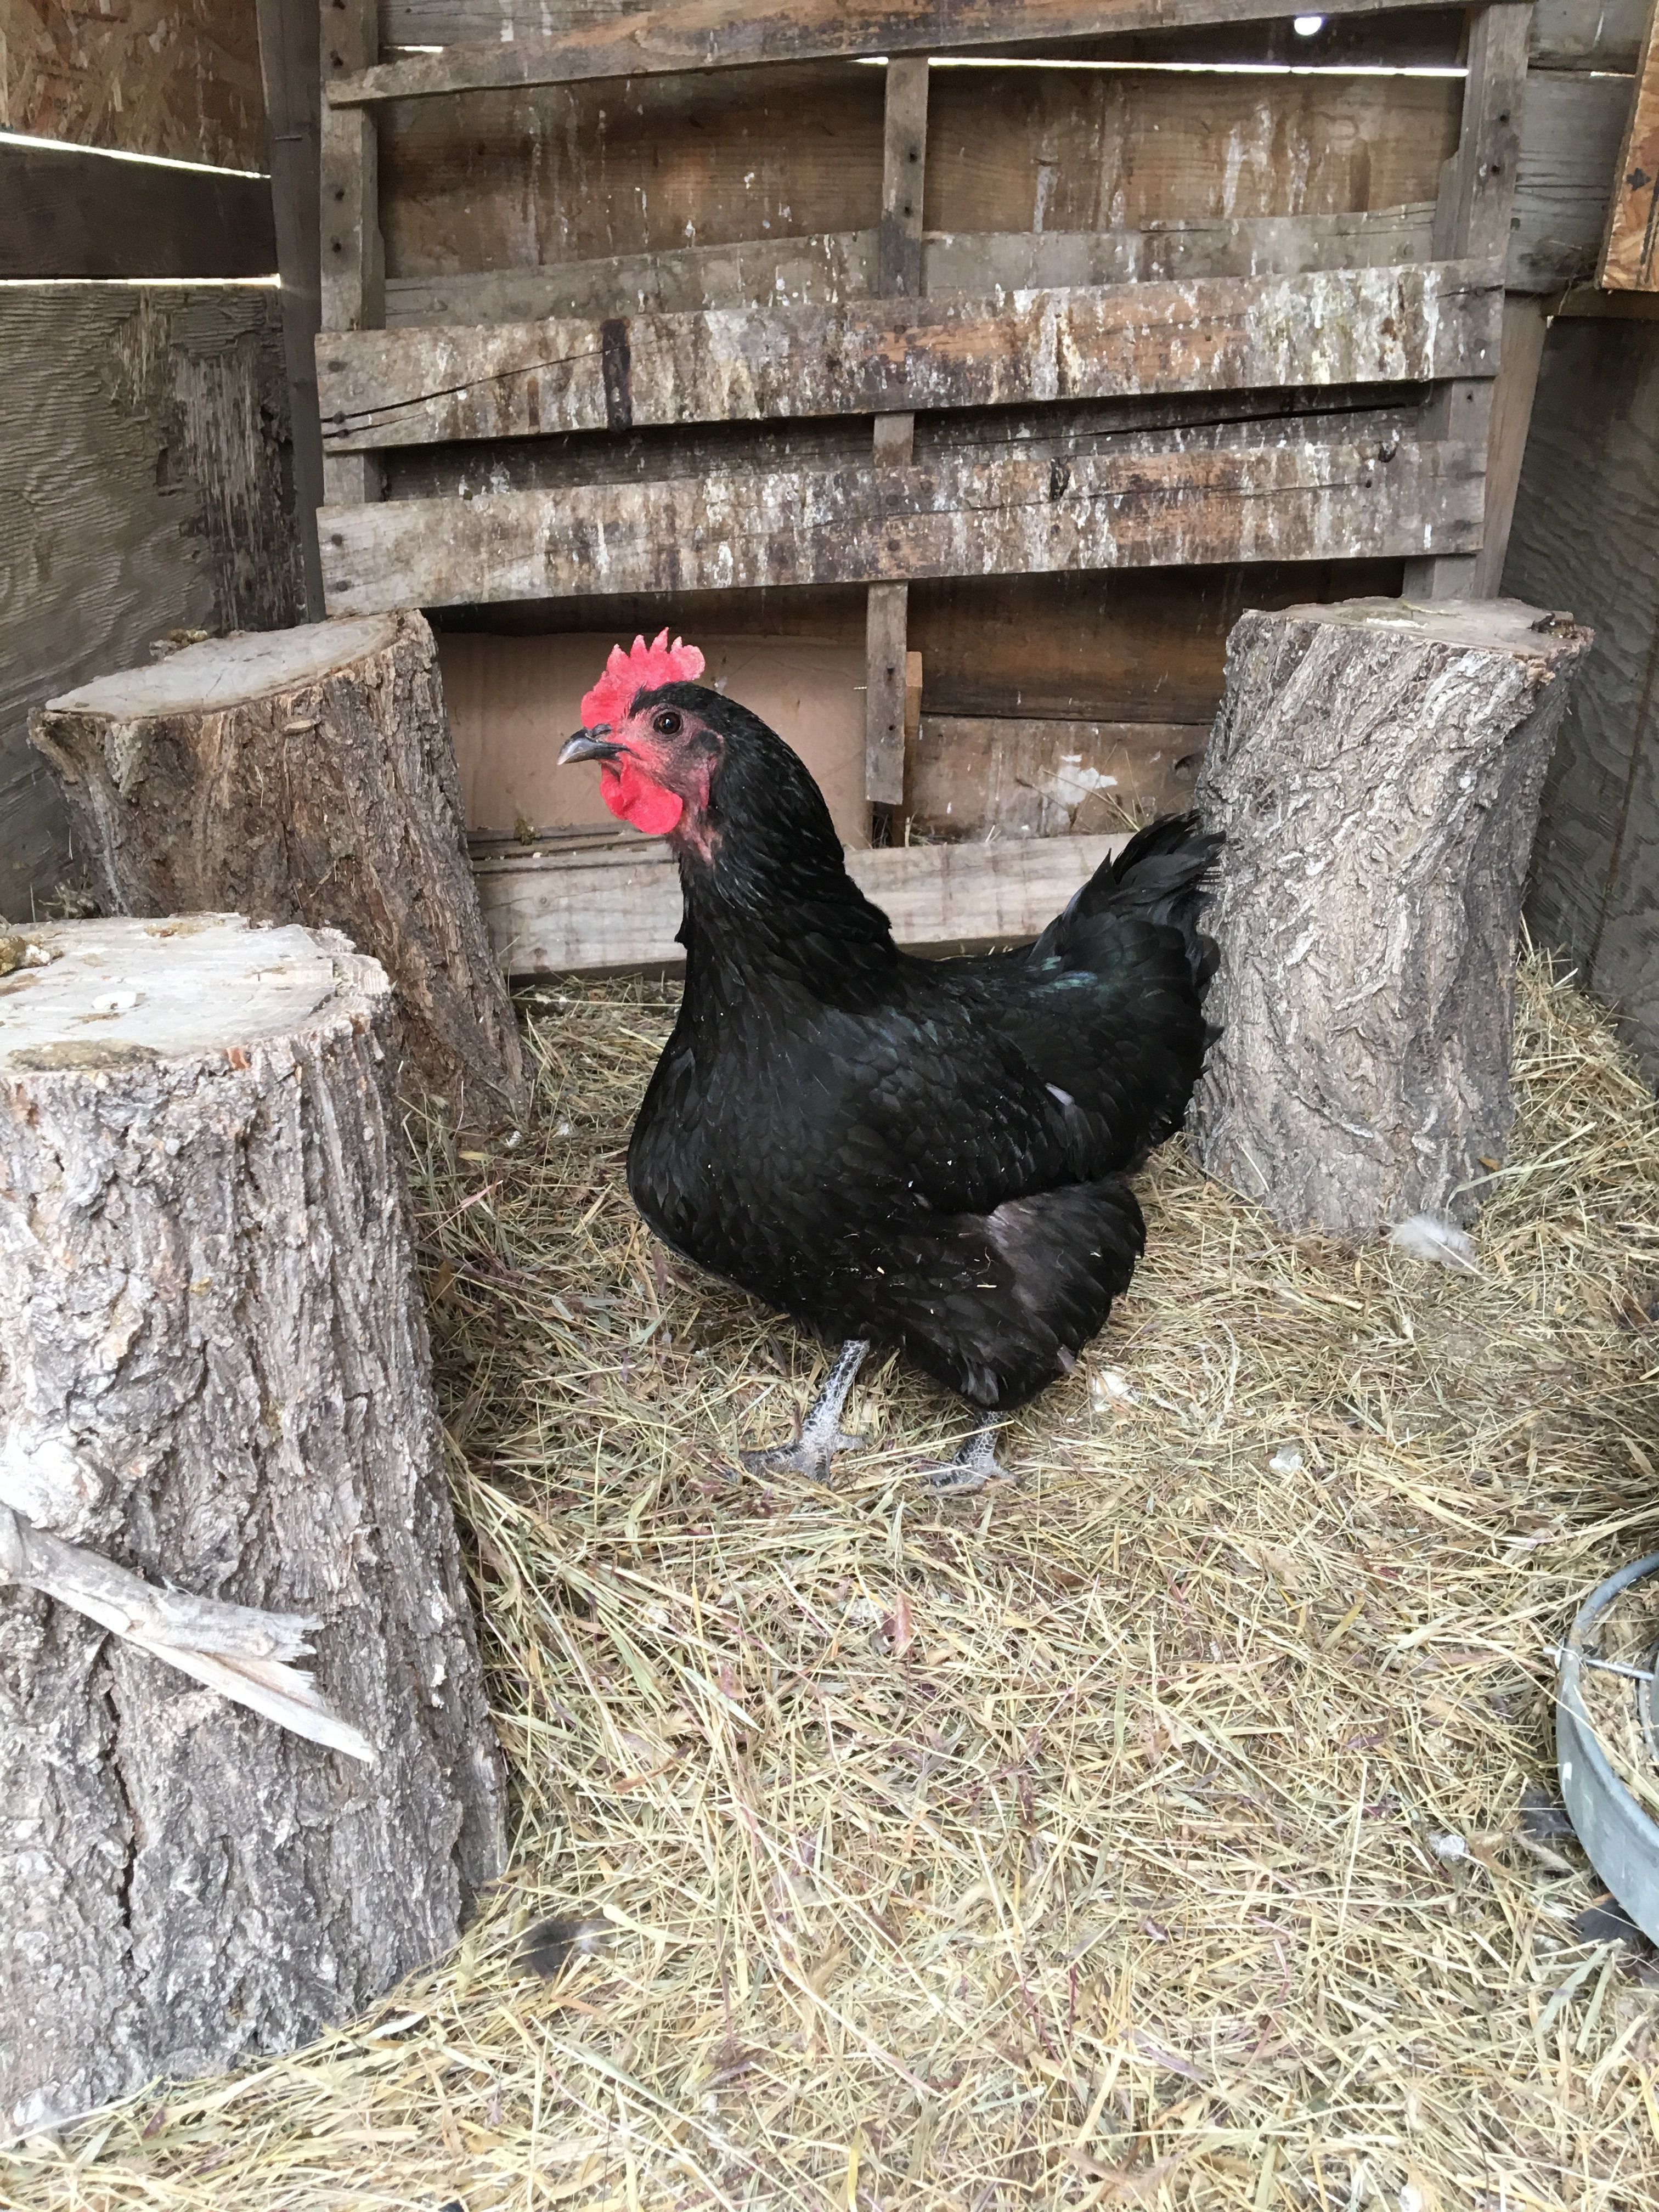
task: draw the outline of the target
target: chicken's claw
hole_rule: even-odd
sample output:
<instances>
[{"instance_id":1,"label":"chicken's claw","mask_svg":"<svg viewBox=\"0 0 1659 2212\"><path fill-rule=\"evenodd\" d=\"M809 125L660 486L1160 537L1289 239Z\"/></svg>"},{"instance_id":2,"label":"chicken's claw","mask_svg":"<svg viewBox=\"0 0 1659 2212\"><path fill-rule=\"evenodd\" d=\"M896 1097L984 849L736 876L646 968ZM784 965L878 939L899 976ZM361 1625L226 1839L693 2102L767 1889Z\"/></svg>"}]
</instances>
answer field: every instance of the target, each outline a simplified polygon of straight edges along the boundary
<instances>
[{"instance_id":1,"label":"chicken's claw","mask_svg":"<svg viewBox=\"0 0 1659 2212\"><path fill-rule=\"evenodd\" d=\"M995 1452L1000 1423L988 1419L980 1424L949 1463L930 1466L922 1471L930 1487L938 1494L972 1494L994 1479L1018 1484L1018 1475L1001 1464Z\"/></svg>"},{"instance_id":2,"label":"chicken's claw","mask_svg":"<svg viewBox=\"0 0 1659 2212\"><path fill-rule=\"evenodd\" d=\"M850 1340L844 1346L794 1437L788 1444L739 1452L738 1457L751 1474L792 1473L826 1485L830 1480L833 1460L838 1451L859 1448L865 1438L842 1431L839 1425L841 1413L869 1346L864 1340Z\"/></svg>"},{"instance_id":3,"label":"chicken's claw","mask_svg":"<svg viewBox=\"0 0 1659 2212\"><path fill-rule=\"evenodd\" d=\"M788 1444L743 1451L738 1455L744 1468L751 1474L794 1474L826 1485L830 1482L834 1456L841 1450L856 1449L865 1442L864 1437L842 1431L837 1427L828 1436L811 1437L806 1431Z\"/></svg>"}]
</instances>

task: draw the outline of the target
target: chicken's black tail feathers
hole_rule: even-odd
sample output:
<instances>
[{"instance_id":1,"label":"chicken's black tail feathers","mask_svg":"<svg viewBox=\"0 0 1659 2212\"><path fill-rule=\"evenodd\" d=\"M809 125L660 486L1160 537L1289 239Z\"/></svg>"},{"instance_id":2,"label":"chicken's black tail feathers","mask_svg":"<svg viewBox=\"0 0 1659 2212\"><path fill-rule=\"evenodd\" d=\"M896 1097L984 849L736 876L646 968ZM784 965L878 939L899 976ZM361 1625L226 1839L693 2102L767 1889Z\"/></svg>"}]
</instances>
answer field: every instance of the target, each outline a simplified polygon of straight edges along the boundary
<instances>
[{"instance_id":1,"label":"chicken's black tail feathers","mask_svg":"<svg viewBox=\"0 0 1659 2212\"><path fill-rule=\"evenodd\" d=\"M1181 931L1194 986L1201 996L1214 972L1218 957L1215 942L1199 927L1203 904L1223 845L1220 835L1202 830L1194 814L1163 817L1136 834L1117 858L1104 862L1032 947L1033 963L1059 962L1061 965L1090 964L1097 925L1107 919L1137 918Z\"/></svg>"}]
</instances>

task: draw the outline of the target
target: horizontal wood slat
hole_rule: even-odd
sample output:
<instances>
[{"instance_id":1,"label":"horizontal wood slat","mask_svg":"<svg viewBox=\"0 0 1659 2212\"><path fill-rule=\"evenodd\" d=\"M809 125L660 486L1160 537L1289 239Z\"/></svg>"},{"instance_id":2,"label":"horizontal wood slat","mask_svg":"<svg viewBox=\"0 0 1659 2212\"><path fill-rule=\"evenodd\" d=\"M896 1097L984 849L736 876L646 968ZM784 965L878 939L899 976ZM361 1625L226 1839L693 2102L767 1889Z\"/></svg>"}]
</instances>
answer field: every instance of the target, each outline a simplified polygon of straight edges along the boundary
<instances>
[{"instance_id":1,"label":"horizontal wood slat","mask_svg":"<svg viewBox=\"0 0 1659 2212\"><path fill-rule=\"evenodd\" d=\"M640 844L623 851L597 849L546 856L479 859L473 870L497 957L511 975L678 969L684 957L674 937L682 914L678 870L665 846ZM1028 941L1036 936L1103 861L1122 848L1126 836L1097 836L851 851L848 868L866 893L886 912L899 945L920 951Z\"/></svg>"},{"instance_id":2,"label":"horizontal wood slat","mask_svg":"<svg viewBox=\"0 0 1659 2212\"><path fill-rule=\"evenodd\" d=\"M1138 722L924 714L907 766L905 811L918 829L944 838L1050 836L1131 830L1159 814L1182 811L1191 805L1197 768L1209 735L1207 723Z\"/></svg>"},{"instance_id":3,"label":"horizontal wood slat","mask_svg":"<svg viewBox=\"0 0 1659 2212\"><path fill-rule=\"evenodd\" d=\"M1430 258L1434 208L1428 201L1358 213L1198 220L1140 230L938 233L923 237L922 290L931 296L1210 277L1293 276L1320 270L1382 267ZM875 291L877 231L872 228L577 261L545 267L387 278L386 308L390 327L514 322L638 312L675 313L777 302L801 307L865 298Z\"/></svg>"},{"instance_id":4,"label":"horizontal wood slat","mask_svg":"<svg viewBox=\"0 0 1659 2212\"><path fill-rule=\"evenodd\" d=\"M1208 562L1376 557L1472 551L1480 542L1483 447L1377 442L1044 459L948 458L928 468L769 471L441 500L409 500L323 510L319 527L329 612L614 592L684 591Z\"/></svg>"},{"instance_id":5,"label":"horizontal wood slat","mask_svg":"<svg viewBox=\"0 0 1659 2212\"><path fill-rule=\"evenodd\" d=\"M483 40L383 64L330 83L327 96L336 106L429 97L471 89L550 84L857 56L971 50L1022 42L1080 40L1116 33L1249 21L1261 14L1261 0L1023 0L1016 13L1005 0L774 0L762 10L745 0L684 0L616 20L574 23L549 36ZM1325 0L1325 15L1361 14L1438 4L1437 0Z\"/></svg>"},{"instance_id":6,"label":"horizontal wood slat","mask_svg":"<svg viewBox=\"0 0 1659 2212\"><path fill-rule=\"evenodd\" d=\"M327 451L726 421L946 410L1175 392L1435 380L1495 374L1501 323L1501 281L1497 268L1471 262L1255 279L1225 278L1016 293L1000 301L891 299L827 307L730 310L410 331L323 331L317 346L319 400Z\"/></svg>"},{"instance_id":7,"label":"horizontal wood slat","mask_svg":"<svg viewBox=\"0 0 1659 2212\"><path fill-rule=\"evenodd\" d=\"M89 150L0 143L0 277L34 277L203 279L274 276L277 262L270 179L125 159Z\"/></svg>"}]
</instances>

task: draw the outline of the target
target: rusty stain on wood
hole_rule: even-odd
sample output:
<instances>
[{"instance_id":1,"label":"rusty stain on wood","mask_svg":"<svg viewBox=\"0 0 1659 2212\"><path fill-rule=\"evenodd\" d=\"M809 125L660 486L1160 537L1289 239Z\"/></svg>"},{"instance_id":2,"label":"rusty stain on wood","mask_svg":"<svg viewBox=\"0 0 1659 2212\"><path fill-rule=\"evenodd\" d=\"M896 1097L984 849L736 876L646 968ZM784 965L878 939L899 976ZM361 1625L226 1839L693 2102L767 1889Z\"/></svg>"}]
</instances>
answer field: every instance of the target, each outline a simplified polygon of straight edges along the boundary
<instances>
[{"instance_id":1,"label":"rusty stain on wood","mask_svg":"<svg viewBox=\"0 0 1659 2212\"><path fill-rule=\"evenodd\" d=\"M1467 262L1258 279L1224 278L1011 294L999 301L884 299L826 308L763 308L458 329L325 333L319 341L319 393L329 451L751 418L983 407L1163 392L1490 377L1497 369L1502 296L1496 269Z\"/></svg>"},{"instance_id":2,"label":"rusty stain on wood","mask_svg":"<svg viewBox=\"0 0 1659 2212\"><path fill-rule=\"evenodd\" d=\"M1480 447L1391 441L1078 456L1063 495L1051 495L1049 461L946 455L929 468L761 471L447 500L411 500L325 509L319 525L330 612L613 592L907 580L919 577L1223 562L1345 558L1472 551L1480 540L1484 453Z\"/></svg>"}]
</instances>

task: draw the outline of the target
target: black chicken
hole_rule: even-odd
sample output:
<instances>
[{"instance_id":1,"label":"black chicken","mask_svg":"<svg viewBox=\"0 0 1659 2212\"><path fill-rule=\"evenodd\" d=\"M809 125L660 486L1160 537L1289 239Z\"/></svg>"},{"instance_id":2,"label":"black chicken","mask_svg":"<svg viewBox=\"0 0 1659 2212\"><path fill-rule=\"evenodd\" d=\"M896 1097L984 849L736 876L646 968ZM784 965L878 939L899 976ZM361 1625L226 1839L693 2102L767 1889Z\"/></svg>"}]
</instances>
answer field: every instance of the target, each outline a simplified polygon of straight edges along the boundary
<instances>
[{"instance_id":1,"label":"black chicken","mask_svg":"<svg viewBox=\"0 0 1659 2212\"><path fill-rule=\"evenodd\" d=\"M1156 823L1099 871L1029 948L961 959L921 959L895 947L886 917L853 884L823 795L795 753L746 708L696 682L703 659L663 635L612 655L560 761L599 761L611 811L675 844L683 884L686 975L682 1007L632 1133L627 1177L638 1211L668 1246L784 1312L842 1352L794 1442L747 1458L827 1479L848 1393L872 1344L896 1345L981 1413L976 1431L935 1484L971 1489L995 1472L996 1418L1068 1370L1128 1283L1145 1243L1144 1218L1125 1176L1182 1123L1209 1037L1200 1004L1217 955L1195 920L1218 842L1185 817Z\"/></svg>"}]
</instances>

